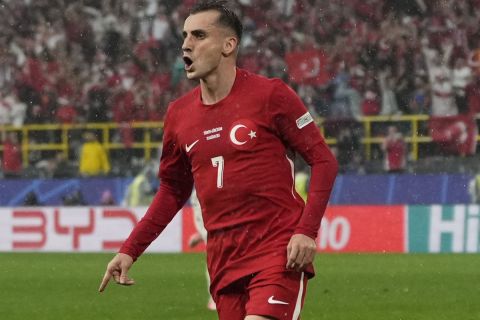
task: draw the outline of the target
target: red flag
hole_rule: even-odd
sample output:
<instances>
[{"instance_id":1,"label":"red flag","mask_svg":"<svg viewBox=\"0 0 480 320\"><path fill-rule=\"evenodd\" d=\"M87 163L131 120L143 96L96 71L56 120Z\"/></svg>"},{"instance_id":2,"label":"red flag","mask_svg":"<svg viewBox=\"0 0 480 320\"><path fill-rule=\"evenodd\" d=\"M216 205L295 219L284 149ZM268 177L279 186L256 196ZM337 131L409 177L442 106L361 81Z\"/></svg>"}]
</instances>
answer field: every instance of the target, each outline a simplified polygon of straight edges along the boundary
<instances>
[{"instance_id":1,"label":"red flag","mask_svg":"<svg viewBox=\"0 0 480 320\"><path fill-rule=\"evenodd\" d=\"M461 155L471 155L475 154L476 148L476 140L478 133L478 129L475 120L471 117L464 115L457 115L459 116L436 117L432 117L429 122L430 134L434 142L436 142L441 146L444 151L454 154Z\"/></svg>"},{"instance_id":2,"label":"red flag","mask_svg":"<svg viewBox=\"0 0 480 320\"><path fill-rule=\"evenodd\" d=\"M327 67L328 62L328 58L326 54L323 50L315 49L311 49L309 50L286 53L285 59L288 66L290 79L299 84L310 84L321 85L327 83L332 77Z\"/></svg>"}]
</instances>

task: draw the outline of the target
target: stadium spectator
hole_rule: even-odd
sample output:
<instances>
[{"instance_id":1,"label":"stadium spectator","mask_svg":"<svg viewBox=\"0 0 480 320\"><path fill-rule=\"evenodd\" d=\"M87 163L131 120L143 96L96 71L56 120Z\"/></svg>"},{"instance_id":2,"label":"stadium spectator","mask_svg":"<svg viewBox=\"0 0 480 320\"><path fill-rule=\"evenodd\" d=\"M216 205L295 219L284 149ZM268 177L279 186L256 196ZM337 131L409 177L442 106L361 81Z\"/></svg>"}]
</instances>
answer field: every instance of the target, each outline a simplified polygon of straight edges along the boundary
<instances>
[{"instance_id":1,"label":"stadium spectator","mask_svg":"<svg viewBox=\"0 0 480 320\"><path fill-rule=\"evenodd\" d=\"M131 182L127 188L123 204L129 207L133 207L148 206L152 201L156 191L154 181L156 178L154 167L148 164L140 173L136 175L132 182Z\"/></svg>"},{"instance_id":2,"label":"stadium spectator","mask_svg":"<svg viewBox=\"0 0 480 320\"><path fill-rule=\"evenodd\" d=\"M358 119L361 114L360 107L361 99L358 92L355 88L351 86L350 81L351 75L346 71L340 71L334 78L332 82L334 90L332 104L329 116L333 118L353 118Z\"/></svg>"},{"instance_id":3,"label":"stadium spectator","mask_svg":"<svg viewBox=\"0 0 480 320\"><path fill-rule=\"evenodd\" d=\"M62 204L65 206L83 206L87 205L87 203L84 198L82 191L78 189L70 193L63 196L62 199Z\"/></svg>"},{"instance_id":4,"label":"stadium spectator","mask_svg":"<svg viewBox=\"0 0 480 320\"><path fill-rule=\"evenodd\" d=\"M68 160L64 152L57 152L54 157L42 158L35 162L34 166L37 171L38 176L41 178L69 178L77 176L77 169L74 169L72 165Z\"/></svg>"},{"instance_id":5,"label":"stadium spectator","mask_svg":"<svg viewBox=\"0 0 480 320\"><path fill-rule=\"evenodd\" d=\"M380 111L382 115L389 115L400 114L395 94L395 86L394 79L391 73L391 69L387 69L379 73L379 84L381 91L381 111Z\"/></svg>"},{"instance_id":6,"label":"stadium spectator","mask_svg":"<svg viewBox=\"0 0 480 320\"><path fill-rule=\"evenodd\" d=\"M380 105L378 94L372 89L370 89L365 92L362 103L361 102L362 115L367 116L373 116L378 115L381 111L381 103Z\"/></svg>"},{"instance_id":7,"label":"stadium spectator","mask_svg":"<svg viewBox=\"0 0 480 320\"><path fill-rule=\"evenodd\" d=\"M81 151L79 167L79 173L83 176L91 176L104 175L109 173L110 169L110 163L106 152L104 148L98 141L95 134L92 132L88 131L84 133L84 142L81 148Z\"/></svg>"},{"instance_id":8,"label":"stadium spectator","mask_svg":"<svg viewBox=\"0 0 480 320\"><path fill-rule=\"evenodd\" d=\"M452 78L452 83L454 91L455 96L455 100L458 110L460 114L464 114L468 112L468 105L465 90L469 82L471 81L472 73L471 69L466 60L464 56L459 56L454 63L454 66Z\"/></svg>"},{"instance_id":9,"label":"stadium spectator","mask_svg":"<svg viewBox=\"0 0 480 320\"><path fill-rule=\"evenodd\" d=\"M59 101L59 106L56 111L56 118L58 123L67 124L69 124L77 122L76 118L78 117L78 113L74 105L64 98L59 98L58 103Z\"/></svg>"},{"instance_id":10,"label":"stadium spectator","mask_svg":"<svg viewBox=\"0 0 480 320\"><path fill-rule=\"evenodd\" d=\"M413 114L430 114L430 104L431 98L429 94L427 81L422 78L421 76L417 76L414 82L415 88L411 98L410 105L410 109Z\"/></svg>"},{"instance_id":11,"label":"stadium spectator","mask_svg":"<svg viewBox=\"0 0 480 320\"><path fill-rule=\"evenodd\" d=\"M407 156L407 151L406 144L404 140L403 136L396 126L389 126L388 129L387 135L386 135L382 144L382 149L384 152L384 162L386 171L392 173L399 173L403 172L406 168Z\"/></svg>"},{"instance_id":12,"label":"stadium spectator","mask_svg":"<svg viewBox=\"0 0 480 320\"><path fill-rule=\"evenodd\" d=\"M87 96L85 104L86 111L85 109L86 118L87 122L108 122L109 118L108 113L109 113L108 106L109 91L106 87L106 84L102 84L100 79L98 83L94 83L91 87L87 92ZM103 80L107 80L104 77Z\"/></svg>"},{"instance_id":13,"label":"stadium spectator","mask_svg":"<svg viewBox=\"0 0 480 320\"><path fill-rule=\"evenodd\" d=\"M52 173L52 177L55 178L68 178L73 177L76 175L76 171L68 160L66 154L62 152L58 152L55 154L54 161L54 168Z\"/></svg>"},{"instance_id":14,"label":"stadium spectator","mask_svg":"<svg viewBox=\"0 0 480 320\"><path fill-rule=\"evenodd\" d=\"M476 174L469 182L469 184L468 189L472 205L473 204L480 204L480 174Z\"/></svg>"},{"instance_id":15,"label":"stadium spectator","mask_svg":"<svg viewBox=\"0 0 480 320\"><path fill-rule=\"evenodd\" d=\"M436 116L449 116L458 115L458 110L454 98L452 79L452 69L447 65L452 53L453 47L451 43L447 43L442 50L437 50L429 47L428 39L425 39L422 50L423 50L428 68L429 80L430 80L432 101L431 111L431 115Z\"/></svg>"},{"instance_id":16,"label":"stadium spectator","mask_svg":"<svg viewBox=\"0 0 480 320\"><path fill-rule=\"evenodd\" d=\"M108 189L102 192L100 200L100 206L115 206L116 204L112 192Z\"/></svg>"},{"instance_id":17,"label":"stadium spectator","mask_svg":"<svg viewBox=\"0 0 480 320\"><path fill-rule=\"evenodd\" d=\"M466 98L468 106L468 115L474 116L480 114L480 68L475 69L474 76L471 82L467 86L465 90L466 94Z\"/></svg>"},{"instance_id":18,"label":"stadium spectator","mask_svg":"<svg viewBox=\"0 0 480 320\"><path fill-rule=\"evenodd\" d=\"M337 158L339 165L339 171L343 173L351 172L355 170L358 166L360 161L358 153L360 143L357 133L356 135L350 127L341 128L337 137L337 142L336 146L337 154Z\"/></svg>"},{"instance_id":19,"label":"stadium spectator","mask_svg":"<svg viewBox=\"0 0 480 320\"><path fill-rule=\"evenodd\" d=\"M1 131L3 148L2 165L3 176L6 178L17 178L21 176L23 169L22 159L21 146L19 142L17 132L6 132L3 130Z\"/></svg>"},{"instance_id":20,"label":"stadium spectator","mask_svg":"<svg viewBox=\"0 0 480 320\"><path fill-rule=\"evenodd\" d=\"M5 99L1 99L0 102L0 125L4 126L9 124L11 123L10 118L10 106L3 100Z\"/></svg>"},{"instance_id":21,"label":"stadium spectator","mask_svg":"<svg viewBox=\"0 0 480 320\"><path fill-rule=\"evenodd\" d=\"M30 192L26 194L28 195L26 195L22 205L25 206L41 206L42 204L38 199L38 198L37 194L33 191Z\"/></svg>"},{"instance_id":22,"label":"stadium spectator","mask_svg":"<svg viewBox=\"0 0 480 320\"><path fill-rule=\"evenodd\" d=\"M8 92L10 93L0 94L0 125L12 125L18 128L23 125L25 120L27 107L26 104L18 100L18 98L14 92Z\"/></svg>"},{"instance_id":23,"label":"stadium spectator","mask_svg":"<svg viewBox=\"0 0 480 320\"><path fill-rule=\"evenodd\" d=\"M307 201L308 191L309 179L309 175L304 170L300 170L295 173L295 189L305 202Z\"/></svg>"},{"instance_id":24,"label":"stadium spectator","mask_svg":"<svg viewBox=\"0 0 480 320\"><path fill-rule=\"evenodd\" d=\"M279 79L270 79L236 68L237 54L242 33L241 23L233 12L227 9L223 1L205 1L197 4L185 21L183 32L184 41L182 48L187 78L201 82L199 86L171 104L166 117L160 173L161 185L145 216L134 229L118 253L108 265L98 291L103 291L112 276L118 284L133 285L127 273L133 263L162 231L190 196L194 183L202 209L208 234L207 261L211 280L210 291L215 301L220 319L238 319L299 318L307 278L313 276L313 257L316 251L316 238L337 172L337 163L321 135L312 117L294 91ZM293 165L287 150L298 151L311 167L311 176L307 205L294 190Z\"/></svg>"},{"instance_id":25,"label":"stadium spectator","mask_svg":"<svg viewBox=\"0 0 480 320\"><path fill-rule=\"evenodd\" d=\"M411 96L414 89L414 84L413 73L407 66L407 61L402 59L398 62L397 66L396 79L395 77L394 88L395 96L398 106L399 110L404 114L411 114L410 106Z\"/></svg>"}]
</instances>

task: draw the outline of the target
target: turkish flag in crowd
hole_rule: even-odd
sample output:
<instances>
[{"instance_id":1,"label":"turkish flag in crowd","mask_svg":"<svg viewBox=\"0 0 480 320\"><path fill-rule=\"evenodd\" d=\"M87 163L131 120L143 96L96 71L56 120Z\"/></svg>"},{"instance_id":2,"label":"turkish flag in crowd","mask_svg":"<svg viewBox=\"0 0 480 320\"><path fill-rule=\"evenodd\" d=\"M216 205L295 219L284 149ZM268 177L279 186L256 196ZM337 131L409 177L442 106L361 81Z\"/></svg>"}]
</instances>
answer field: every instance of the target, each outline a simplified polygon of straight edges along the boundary
<instances>
[{"instance_id":1,"label":"turkish flag in crowd","mask_svg":"<svg viewBox=\"0 0 480 320\"><path fill-rule=\"evenodd\" d=\"M327 67L328 58L325 52L319 49L308 49L310 50L291 52L286 54L285 59L288 66L289 74L290 78L295 82L299 84L322 85L327 83L332 77Z\"/></svg>"},{"instance_id":2,"label":"turkish flag in crowd","mask_svg":"<svg viewBox=\"0 0 480 320\"><path fill-rule=\"evenodd\" d=\"M444 151L460 155L471 155L475 154L476 148L476 140L478 133L478 129L475 120L471 117L464 115L457 115L459 116L436 117L432 117L429 122L430 134L434 142L436 142L441 146Z\"/></svg>"}]
</instances>

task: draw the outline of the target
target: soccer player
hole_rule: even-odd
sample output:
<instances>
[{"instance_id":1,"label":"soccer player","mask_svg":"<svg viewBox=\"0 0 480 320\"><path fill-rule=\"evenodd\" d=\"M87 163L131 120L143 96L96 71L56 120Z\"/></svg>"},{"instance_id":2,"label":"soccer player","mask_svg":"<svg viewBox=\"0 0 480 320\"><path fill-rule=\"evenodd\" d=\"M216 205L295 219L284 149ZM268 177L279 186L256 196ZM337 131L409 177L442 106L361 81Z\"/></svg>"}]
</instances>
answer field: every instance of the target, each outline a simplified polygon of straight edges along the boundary
<instances>
[{"instance_id":1,"label":"soccer player","mask_svg":"<svg viewBox=\"0 0 480 320\"><path fill-rule=\"evenodd\" d=\"M299 319L308 281L314 274L312 263L316 252L316 237L338 169L337 163L304 105L292 89L278 79L268 79L235 67L242 30L240 20L227 6L225 1L202 1L194 6L184 24L182 48L186 74L189 79L199 80L199 86L170 104L165 121L163 148L159 173L161 185L146 214L134 229L117 254L109 263L99 289L103 291L112 276L118 284L129 285L134 283L127 273L133 263L162 231L189 198L194 184L201 205L205 226L208 232L207 251L207 264L211 279L210 291L216 303L220 320ZM306 205L294 189L293 156L298 152L311 167L311 179Z\"/></svg>"}]
</instances>

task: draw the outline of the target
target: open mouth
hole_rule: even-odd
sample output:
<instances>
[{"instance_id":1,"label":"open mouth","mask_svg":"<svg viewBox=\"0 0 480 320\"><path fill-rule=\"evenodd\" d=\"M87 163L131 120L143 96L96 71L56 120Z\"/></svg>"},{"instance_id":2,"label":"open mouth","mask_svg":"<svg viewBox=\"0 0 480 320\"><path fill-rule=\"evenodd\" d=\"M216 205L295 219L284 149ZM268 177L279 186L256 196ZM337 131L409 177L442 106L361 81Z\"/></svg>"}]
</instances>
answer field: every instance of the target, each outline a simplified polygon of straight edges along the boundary
<instances>
[{"instance_id":1,"label":"open mouth","mask_svg":"<svg viewBox=\"0 0 480 320\"><path fill-rule=\"evenodd\" d=\"M183 57L183 58L185 65L185 69L187 69L188 70L191 66L193 63L192 59L186 56Z\"/></svg>"}]
</instances>

